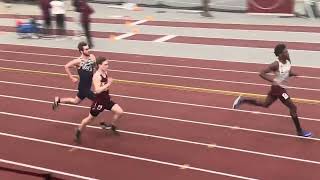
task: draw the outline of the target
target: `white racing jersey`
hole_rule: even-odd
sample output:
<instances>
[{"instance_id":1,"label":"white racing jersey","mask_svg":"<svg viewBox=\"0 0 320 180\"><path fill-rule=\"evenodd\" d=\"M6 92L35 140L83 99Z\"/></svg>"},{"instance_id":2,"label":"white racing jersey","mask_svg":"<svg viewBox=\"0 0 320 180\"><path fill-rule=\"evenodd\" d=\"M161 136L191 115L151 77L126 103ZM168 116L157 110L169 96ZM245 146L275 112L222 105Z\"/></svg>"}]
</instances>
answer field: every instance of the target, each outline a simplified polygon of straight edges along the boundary
<instances>
[{"instance_id":1,"label":"white racing jersey","mask_svg":"<svg viewBox=\"0 0 320 180\"><path fill-rule=\"evenodd\" d=\"M275 76L274 81L278 83L280 86L285 88L286 87L287 79L289 78L291 67L291 62L288 60L287 59L285 64L284 64L278 60L277 60L279 67L278 66L278 71L275 72Z\"/></svg>"}]
</instances>

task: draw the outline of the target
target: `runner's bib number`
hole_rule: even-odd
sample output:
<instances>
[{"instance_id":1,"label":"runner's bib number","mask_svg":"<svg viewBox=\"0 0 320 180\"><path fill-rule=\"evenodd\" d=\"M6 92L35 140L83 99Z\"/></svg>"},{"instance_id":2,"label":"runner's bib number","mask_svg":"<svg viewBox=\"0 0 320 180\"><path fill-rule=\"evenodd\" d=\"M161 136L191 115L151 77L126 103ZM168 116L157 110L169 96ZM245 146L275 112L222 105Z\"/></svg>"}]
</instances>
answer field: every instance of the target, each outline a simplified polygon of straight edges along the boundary
<instances>
[{"instance_id":1,"label":"runner's bib number","mask_svg":"<svg viewBox=\"0 0 320 180\"><path fill-rule=\"evenodd\" d=\"M283 93L282 96L286 101L289 97L290 96L286 93Z\"/></svg>"}]
</instances>

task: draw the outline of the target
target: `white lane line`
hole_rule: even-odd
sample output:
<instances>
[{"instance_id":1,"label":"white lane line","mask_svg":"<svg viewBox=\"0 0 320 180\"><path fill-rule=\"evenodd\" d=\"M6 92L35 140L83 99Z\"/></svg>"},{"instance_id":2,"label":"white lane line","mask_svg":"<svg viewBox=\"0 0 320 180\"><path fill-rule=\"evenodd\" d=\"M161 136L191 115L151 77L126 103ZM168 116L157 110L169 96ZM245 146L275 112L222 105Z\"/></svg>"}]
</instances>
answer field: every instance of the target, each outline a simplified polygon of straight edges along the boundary
<instances>
[{"instance_id":1,"label":"white lane line","mask_svg":"<svg viewBox=\"0 0 320 180\"><path fill-rule=\"evenodd\" d=\"M143 75L158 76L174 78L186 79L199 80L203 81L220 82L236 84L240 84L257 86L270 87L270 85L269 84L251 83L250 82L234 81L224 80L216 79L200 78L188 76L181 76L162 74L150 73L138 72L132 71L128 71L113 69L109 69L109 71L127 73L138 74ZM44 63L29 61L7 60L9 59L0 59L0 61L11 62L21 63L30 64L44 65L51 66L64 67L64 65L60 64ZM288 86L286 87L290 89L303 90L320 92L320 89L308 88L298 87L292 86Z\"/></svg>"},{"instance_id":2,"label":"white lane line","mask_svg":"<svg viewBox=\"0 0 320 180\"><path fill-rule=\"evenodd\" d=\"M111 15L107 17L114 19L112 18L118 18L118 19L126 17L122 15ZM108 7L109 7L109 6L108 5Z\"/></svg>"},{"instance_id":3,"label":"white lane line","mask_svg":"<svg viewBox=\"0 0 320 180\"><path fill-rule=\"evenodd\" d=\"M123 34L115 37L114 39L118 40L127 38L128 37L135 35L135 33L125 33L127 34Z\"/></svg>"},{"instance_id":4,"label":"white lane line","mask_svg":"<svg viewBox=\"0 0 320 180\"><path fill-rule=\"evenodd\" d=\"M21 54L36 55L43 56L56 57L71 58L77 58L77 56L71 56L61 55L53 54L37 53L28 52L18 51L2 50L0 50L0 52L10 53Z\"/></svg>"},{"instance_id":5,"label":"white lane line","mask_svg":"<svg viewBox=\"0 0 320 180\"><path fill-rule=\"evenodd\" d=\"M6 160L4 159L0 159L0 162L4 163L18 166L25 167L38 170L47 172L57 174L71 177L80 179L89 180L99 180L94 178L83 176L78 175L55 170L31 165L17 162L13 161ZM2 133L1 135L3 135Z\"/></svg>"},{"instance_id":6,"label":"white lane line","mask_svg":"<svg viewBox=\"0 0 320 180\"><path fill-rule=\"evenodd\" d=\"M282 159L296 161L305 163L309 163L313 164L320 165L320 162L316 161L297 158L266 153L235 148L225 146L221 146L216 144L214 144L214 149L215 148L232 151L245 153L263 156ZM119 132L138 136L149 137L164 140L177 142L190 144L194 145L198 145L206 147L212 147L213 145L212 143L204 143L193 141L180 139L161 136L157 135L147 134L129 131L121 130L119 130ZM50 119L31 116L23 115L12 113L4 112L0 112L0 114L17 117L19 117L37 120L48 122L77 126L80 124L63 121ZM88 126L89 128L100 129L102 128L95 126Z\"/></svg>"},{"instance_id":7,"label":"white lane line","mask_svg":"<svg viewBox=\"0 0 320 180\"><path fill-rule=\"evenodd\" d=\"M19 63L30 64L42 65L51 66L64 67L64 65L60 64L45 63L30 61L22 61L18 60L4 59L0 59L0 61L11 62Z\"/></svg>"},{"instance_id":8,"label":"white lane line","mask_svg":"<svg viewBox=\"0 0 320 180\"><path fill-rule=\"evenodd\" d=\"M223 80L217 79L197 78L196 77L184 76L168 75L164 74L148 73L140 72L128 71L120 70L110 69L110 71L126 73L138 74L142 75L157 76L168 77L173 78L188 79L206 81L219 82L236 84L240 84L258 86L269 87L272 85L268 84L252 83L248 82L236 81ZM320 89L308 88L299 87L291 86L286 86L288 90L289 89L304 90L311 91L315 91L320 92Z\"/></svg>"},{"instance_id":9,"label":"white lane line","mask_svg":"<svg viewBox=\"0 0 320 180\"><path fill-rule=\"evenodd\" d=\"M164 42L176 37L176 35L168 35L164 36L160 38L153 40L153 42Z\"/></svg>"},{"instance_id":10,"label":"white lane line","mask_svg":"<svg viewBox=\"0 0 320 180\"><path fill-rule=\"evenodd\" d=\"M166 117L153 115L145 114L130 112L124 112L125 114L129 114L129 115L146 117L150 118L161 119L165 119L165 120L181 122L186 123L197 124L206 126L210 126L224 128L234 129L234 126L223 125L219 124L209 123L205 122L188 120L184 119ZM295 138L300 138L318 141L320 141L320 139L309 137L302 137L295 135L279 133L267 131L253 129L237 127L240 130L252 132L268 134L281 136ZM0 95L0 97L15 99L23 100L28 101L45 103L50 104L52 104L52 102L43 100L32 99L28 98L19 97L3 95ZM73 107L85 108L89 109L90 107L83 106L77 105L65 104L61 105ZM186 105L192 105L193 107L193 104L181 103L177 103L166 101L156 100L152 100L154 101L169 103L179 104ZM209 108L215 108L215 107L200 105L196 105L194 106ZM126 96L120 96L119 94L119 97L131 98L130 97ZM140 98L138 99L147 100L151 100L151 99ZM319 119L314 119L314 121L320 121Z\"/></svg>"},{"instance_id":11,"label":"white lane line","mask_svg":"<svg viewBox=\"0 0 320 180\"><path fill-rule=\"evenodd\" d=\"M0 50L0 52L4 52L19 53L27 53L37 55L51 56L62 57L70 57L77 58L77 56L74 57L72 56L57 55L51 54L34 53L33 53L21 51L16 51L4 50ZM246 62L234 60L231 61L233 62L243 64L251 64L255 65L258 63L250 62ZM296 66L298 67L314 69L320 69L320 67L308 66ZM208 61L208 59L195 59L189 58L190 60L195 61L201 62ZM39 46L32 45L28 44L25 44L25 46L37 48L39 48ZM227 62L224 60L215 60L213 61L223 62ZM55 49L60 50L61 48L56 47ZM51 47L52 50L55 47ZM102 51L98 51L96 52L100 52ZM106 53L108 52L103 52ZM161 56L164 57L166 56ZM48 47L47 49L49 49ZM71 49L70 51L72 51Z\"/></svg>"},{"instance_id":12,"label":"white lane line","mask_svg":"<svg viewBox=\"0 0 320 180\"><path fill-rule=\"evenodd\" d=\"M196 69L213 71L232 72L238 73L255 74L259 74L259 72L251 71L247 71L228 69L209 68L201 67L190 66L174 65L165 64L155 63L149 63L130 60L131 61L118 60L112 59L111 62L124 63L141 64L155 66L175 67L180 68ZM75 56L66 56L62 55L46 54L36 53L24 52L14 51L0 50L0 52L5 52L23 54L35 55L44 56L58 57L73 58L78 58ZM306 76L299 76L299 78L303 78L314 79L320 80L320 77ZM314 68L312 67L307 67L310 68Z\"/></svg>"},{"instance_id":13,"label":"white lane line","mask_svg":"<svg viewBox=\"0 0 320 180\"><path fill-rule=\"evenodd\" d=\"M114 94L110 94L110 95L123 98L135 99L149 101L165 103L183 105L189 106L200 107L206 108L223 110L241 112L248 113L265 115L272 116L288 118L291 118L291 116L287 115L278 114L261 112L257 111L244 110L229 108L224 107L214 106L205 105L188 103L172 101L156 99L138 97L122 95ZM3 81L0 80L0 83L11 84L26 86L34 87L51 89L69 91L77 92L77 90L75 89L71 89L55 87L40 85L31 84L15 82ZM320 122L320 119L314 118L303 117L299 117L299 119L301 119L313 121ZM9 96L0 94L0 97L5 96L3 97L14 98L21 98L19 97ZM68 104L63 104L66 105Z\"/></svg>"},{"instance_id":14,"label":"white lane line","mask_svg":"<svg viewBox=\"0 0 320 180\"><path fill-rule=\"evenodd\" d=\"M15 138L32 141L37 142L54 145L71 148L74 148L86 151L104 154L126 158L131 159L154 163L159 164L176 167L180 168L183 165L168 162L162 161L146 158L144 158L136 156L124 154L114 152L106 151L91 148L81 147L83 146L78 146L50 141L34 138L27 137L23 136L6 133L0 132L0 135ZM247 177L230 174L217 171L216 171L205 169L189 166L188 169L213 174L241 179L248 180L255 180L257 179Z\"/></svg>"},{"instance_id":15,"label":"white lane line","mask_svg":"<svg viewBox=\"0 0 320 180\"><path fill-rule=\"evenodd\" d=\"M138 20L140 21L136 21L129 24L132 25L132 26L141 24L147 22L149 20Z\"/></svg>"}]
</instances>

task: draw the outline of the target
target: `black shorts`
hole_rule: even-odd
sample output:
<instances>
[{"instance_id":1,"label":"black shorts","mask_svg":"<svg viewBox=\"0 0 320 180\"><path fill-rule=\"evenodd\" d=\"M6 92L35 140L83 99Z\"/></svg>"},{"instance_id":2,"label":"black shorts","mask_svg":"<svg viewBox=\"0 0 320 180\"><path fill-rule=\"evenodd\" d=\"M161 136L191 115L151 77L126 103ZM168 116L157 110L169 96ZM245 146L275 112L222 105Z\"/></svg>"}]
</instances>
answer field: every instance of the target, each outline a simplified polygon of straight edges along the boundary
<instances>
[{"instance_id":1,"label":"black shorts","mask_svg":"<svg viewBox=\"0 0 320 180\"><path fill-rule=\"evenodd\" d=\"M56 16L56 20L57 26L58 28L63 29L65 28L65 18L64 14L57 14Z\"/></svg>"},{"instance_id":2,"label":"black shorts","mask_svg":"<svg viewBox=\"0 0 320 180\"><path fill-rule=\"evenodd\" d=\"M77 94L77 97L82 100L86 98L90 99L90 100L94 101L96 96L95 95L91 90L79 90Z\"/></svg>"},{"instance_id":3,"label":"black shorts","mask_svg":"<svg viewBox=\"0 0 320 180\"><path fill-rule=\"evenodd\" d=\"M45 18L44 23L45 27L47 28L51 27L51 17L49 16Z\"/></svg>"},{"instance_id":4,"label":"black shorts","mask_svg":"<svg viewBox=\"0 0 320 180\"><path fill-rule=\"evenodd\" d=\"M109 99L108 101L102 102L98 102L96 101L92 103L90 111L90 114L95 117L97 116L106 109L109 110L113 109L112 108L116 103Z\"/></svg>"},{"instance_id":5,"label":"black shorts","mask_svg":"<svg viewBox=\"0 0 320 180\"><path fill-rule=\"evenodd\" d=\"M272 85L270 90L268 94L268 95L273 97L274 98L278 99L278 98L283 102L284 102L290 99L290 97L287 92L286 89L278 85Z\"/></svg>"}]
</instances>

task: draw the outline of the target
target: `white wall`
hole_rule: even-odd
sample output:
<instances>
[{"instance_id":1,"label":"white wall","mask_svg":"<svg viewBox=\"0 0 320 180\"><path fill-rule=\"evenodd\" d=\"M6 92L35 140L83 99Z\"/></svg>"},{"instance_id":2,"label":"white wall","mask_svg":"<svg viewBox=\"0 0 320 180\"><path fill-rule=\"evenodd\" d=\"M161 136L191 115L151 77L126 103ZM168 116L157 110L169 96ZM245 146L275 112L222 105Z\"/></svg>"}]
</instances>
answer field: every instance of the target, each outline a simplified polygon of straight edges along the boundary
<instances>
[{"instance_id":1,"label":"white wall","mask_svg":"<svg viewBox=\"0 0 320 180\"><path fill-rule=\"evenodd\" d=\"M97 0L95 1L106 2L128 2L140 4L155 5L160 3L165 5L177 7L198 7L202 6L201 0ZM246 4L246 0L211 0L210 6L213 8L229 10L241 10L243 11L247 9Z\"/></svg>"}]
</instances>

